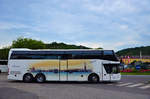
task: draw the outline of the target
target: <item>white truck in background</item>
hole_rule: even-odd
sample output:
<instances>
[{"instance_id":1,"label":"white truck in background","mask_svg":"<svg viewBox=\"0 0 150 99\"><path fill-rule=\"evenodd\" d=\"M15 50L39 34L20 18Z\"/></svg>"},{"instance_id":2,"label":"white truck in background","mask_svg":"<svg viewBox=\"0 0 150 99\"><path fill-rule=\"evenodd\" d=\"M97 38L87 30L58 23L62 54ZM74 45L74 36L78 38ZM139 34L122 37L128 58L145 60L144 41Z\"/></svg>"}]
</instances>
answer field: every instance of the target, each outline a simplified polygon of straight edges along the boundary
<instances>
[{"instance_id":1,"label":"white truck in background","mask_svg":"<svg viewBox=\"0 0 150 99\"><path fill-rule=\"evenodd\" d=\"M6 60L0 60L0 73L3 72L8 72L8 64L7 66L8 61Z\"/></svg>"}]
</instances>

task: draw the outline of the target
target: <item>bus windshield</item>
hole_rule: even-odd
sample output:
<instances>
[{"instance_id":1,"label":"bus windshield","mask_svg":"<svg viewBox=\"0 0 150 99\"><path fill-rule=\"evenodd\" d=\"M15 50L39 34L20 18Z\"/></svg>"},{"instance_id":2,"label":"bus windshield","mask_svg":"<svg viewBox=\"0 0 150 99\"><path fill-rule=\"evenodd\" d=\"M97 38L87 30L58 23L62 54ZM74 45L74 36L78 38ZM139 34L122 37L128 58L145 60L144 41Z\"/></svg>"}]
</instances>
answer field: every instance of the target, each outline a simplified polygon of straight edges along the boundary
<instances>
[{"instance_id":1,"label":"bus windshield","mask_svg":"<svg viewBox=\"0 0 150 99\"><path fill-rule=\"evenodd\" d=\"M120 73L119 66L119 64L104 64L104 67L107 73L109 74L113 74Z\"/></svg>"}]
</instances>

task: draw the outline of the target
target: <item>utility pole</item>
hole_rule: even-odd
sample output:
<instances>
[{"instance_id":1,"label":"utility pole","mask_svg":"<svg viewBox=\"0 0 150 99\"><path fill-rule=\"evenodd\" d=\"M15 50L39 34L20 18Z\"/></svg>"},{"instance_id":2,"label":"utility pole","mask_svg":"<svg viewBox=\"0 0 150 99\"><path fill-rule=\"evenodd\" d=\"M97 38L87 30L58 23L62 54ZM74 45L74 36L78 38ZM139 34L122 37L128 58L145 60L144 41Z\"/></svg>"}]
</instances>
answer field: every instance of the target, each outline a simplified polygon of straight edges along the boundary
<instances>
[{"instance_id":1,"label":"utility pole","mask_svg":"<svg viewBox=\"0 0 150 99\"><path fill-rule=\"evenodd\" d=\"M142 59L142 52L140 50L140 59Z\"/></svg>"}]
</instances>

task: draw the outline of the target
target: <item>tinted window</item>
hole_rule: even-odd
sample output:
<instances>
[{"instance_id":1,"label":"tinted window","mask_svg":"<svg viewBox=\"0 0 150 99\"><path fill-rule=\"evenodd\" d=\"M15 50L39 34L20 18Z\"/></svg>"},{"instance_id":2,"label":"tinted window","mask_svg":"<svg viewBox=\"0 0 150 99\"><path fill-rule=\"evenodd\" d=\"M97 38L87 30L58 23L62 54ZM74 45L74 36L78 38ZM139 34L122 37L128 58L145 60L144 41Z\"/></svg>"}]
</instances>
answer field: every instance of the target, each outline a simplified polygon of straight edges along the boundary
<instances>
[{"instance_id":1,"label":"tinted window","mask_svg":"<svg viewBox=\"0 0 150 99\"><path fill-rule=\"evenodd\" d=\"M102 57L99 55L87 55L77 54L73 54L72 57L72 59L100 59Z\"/></svg>"},{"instance_id":2,"label":"tinted window","mask_svg":"<svg viewBox=\"0 0 150 99\"><path fill-rule=\"evenodd\" d=\"M72 55L72 59L101 59L102 57L102 51L81 51L79 52L73 52Z\"/></svg>"},{"instance_id":3,"label":"tinted window","mask_svg":"<svg viewBox=\"0 0 150 99\"><path fill-rule=\"evenodd\" d=\"M41 54L12 54L11 57L11 59L60 59L61 57L61 55L56 55L50 54L52 55L44 54L39 55Z\"/></svg>"},{"instance_id":4,"label":"tinted window","mask_svg":"<svg viewBox=\"0 0 150 99\"><path fill-rule=\"evenodd\" d=\"M102 55L102 51L92 51L94 52L90 51L14 51L11 56L11 59L100 59L100 58Z\"/></svg>"},{"instance_id":5,"label":"tinted window","mask_svg":"<svg viewBox=\"0 0 150 99\"><path fill-rule=\"evenodd\" d=\"M8 61L0 61L0 65L7 65Z\"/></svg>"},{"instance_id":6,"label":"tinted window","mask_svg":"<svg viewBox=\"0 0 150 99\"><path fill-rule=\"evenodd\" d=\"M114 54L113 51L106 50L105 52L104 50L104 55L113 55Z\"/></svg>"},{"instance_id":7,"label":"tinted window","mask_svg":"<svg viewBox=\"0 0 150 99\"><path fill-rule=\"evenodd\" d=\"M113 51L109 50L111 51L107 50L105 52L104 50L103 59L106 60L118 61L118 60Z\"/></svg>"},{"instance_id":8,"label":"tinted window","mask_svg":"<svg viewBox=\"0 0 150 99\"><path fill-rule=\"evenodd\" d=\"M113 51L14 51L11 56L11 59L100 59L107 60L118 61Z\"/></svg>"}]
</instances>

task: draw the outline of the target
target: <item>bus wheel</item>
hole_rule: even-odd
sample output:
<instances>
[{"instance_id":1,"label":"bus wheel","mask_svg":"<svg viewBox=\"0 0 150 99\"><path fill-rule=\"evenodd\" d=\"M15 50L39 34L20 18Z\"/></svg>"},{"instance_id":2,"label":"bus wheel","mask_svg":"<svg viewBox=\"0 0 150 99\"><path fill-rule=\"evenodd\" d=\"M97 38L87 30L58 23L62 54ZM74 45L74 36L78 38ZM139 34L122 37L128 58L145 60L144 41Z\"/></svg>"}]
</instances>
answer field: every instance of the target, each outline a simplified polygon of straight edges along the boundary
<instances>
[{"instance_id":1,"label":"bus wheel","mask_svg":"<svg viewBox=\"0 0 150 99\"><path fill-rule=\"evenodd\" d=\"M37 74L35 77L36 82L41 83L45 82L46 78L45 79L45 75L40 73L41 74Z\"/></svg>"},{"instance_id":2,"label":"bus wheel","mask_svg":"<svg viewBox=\"0 0 150 99\"><path fill-rule=\"evenodd\" d=\"M99 76L96 74L91 74L90 76L89 74L88 81L91 82L95 82L93 83L99 82Z\"/></svg>"},{"instance_id":3,"label":"bus wheel","mask_svg":"<svg viewBox=\"0 0 150 99\"><path fill-rule=\"evenodd\" d=\"M33 80L33 75L28 73L23 76L23 81L26 83L31 83Z\"/></svg>"}]
</instances>

